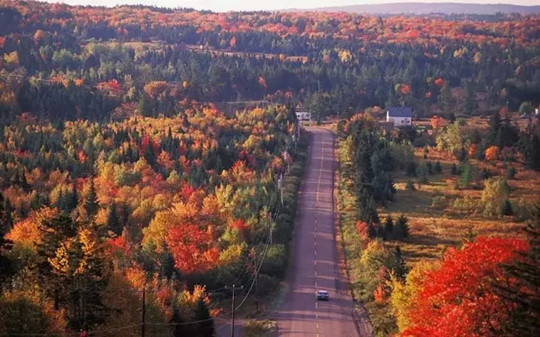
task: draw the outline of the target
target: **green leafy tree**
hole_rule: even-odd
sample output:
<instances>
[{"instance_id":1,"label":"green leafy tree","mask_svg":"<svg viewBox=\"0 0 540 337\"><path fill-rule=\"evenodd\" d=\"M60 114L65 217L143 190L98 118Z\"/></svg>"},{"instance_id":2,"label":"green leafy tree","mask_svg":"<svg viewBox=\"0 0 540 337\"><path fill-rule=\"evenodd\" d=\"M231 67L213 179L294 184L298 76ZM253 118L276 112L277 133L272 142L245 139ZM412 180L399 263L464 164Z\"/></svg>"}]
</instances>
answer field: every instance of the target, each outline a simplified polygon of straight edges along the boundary
<instances>
[{"instance_id":1,"label":"green leafy tree","mask_svg":"<svg viewBox=\"0 0 540 337\"><path fill-rule=\"evenodd\" d=\"M460 152L464 145L463 131L462 131L460 126L456 121L446 127L436 138L437 149L447 151L449 152L457 158Z\"/></svg>"},{"instance_id":2,"label":"green leafy tree","mask_svg":"<svg viewBox=\"0 0 540 337\"><path fill-rule=\"evenodd\" d=\"M526 114L527 115L532 113L534 109L530 102L522 102L519 107L518 111L520 115Z\"/></svg>"},{"instance_id":3,"label":"green leafy tree","mask_svg":"<svg viewBox=\"0 0 540 337\"><path fill-rule=\"evenodd\" d=\"M507 200L509 196L510 190L506 180L502 178L491 178L485 181L485 186L481 197L481 201L484 207L484 215L489 216L494 216L498 217L502 216L502 206L505 200Z\"/></svg>"}]
</instances>

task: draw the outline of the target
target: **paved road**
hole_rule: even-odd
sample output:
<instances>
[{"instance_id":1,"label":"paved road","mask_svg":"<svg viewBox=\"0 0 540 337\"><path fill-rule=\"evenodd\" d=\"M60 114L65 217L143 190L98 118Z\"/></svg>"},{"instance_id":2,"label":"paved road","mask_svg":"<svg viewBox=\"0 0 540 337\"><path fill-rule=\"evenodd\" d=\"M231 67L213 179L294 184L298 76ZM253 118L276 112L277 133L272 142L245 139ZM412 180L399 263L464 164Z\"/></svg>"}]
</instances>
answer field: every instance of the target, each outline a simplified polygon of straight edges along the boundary
<instances>
[{"instance_id":1,"label":"paved road","mask_svg":"<svg viewBox=\"0 0 540 337\"><path fill-rule=\"evenodd\" d=\"M290 291L282 308L274 315L279 324L279 336L350 337L358 337L351 315L353 303L346 286L340 277L334 230L333 178L335 163L333 143L334 135L328 130L317 127L311 127L307 130L312 134L311 153L302 190L299 213L297 220L295 238L295 254L293 270L291 277ZM331 298L328 302L316 301L316 289L327 289Z\"/></svg>"}]
</instances>

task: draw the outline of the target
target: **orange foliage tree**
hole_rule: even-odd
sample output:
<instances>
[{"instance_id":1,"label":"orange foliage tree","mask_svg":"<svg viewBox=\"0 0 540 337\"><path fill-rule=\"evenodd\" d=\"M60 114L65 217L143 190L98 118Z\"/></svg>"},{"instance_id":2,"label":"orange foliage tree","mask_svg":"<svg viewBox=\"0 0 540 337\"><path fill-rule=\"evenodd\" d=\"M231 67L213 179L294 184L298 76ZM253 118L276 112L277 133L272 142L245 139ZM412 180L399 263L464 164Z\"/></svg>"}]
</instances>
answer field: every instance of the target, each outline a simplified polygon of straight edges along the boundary
<instances>
[{"instance_id":1,"label":"orange foliage tree","mask_svg":"<svg viewBox=\"0 0 540 337\"><path fill-rule=\"evenodd\" d=\"M485 150L485 156L486 160L490 161L494 161L498 159L499 155L499 148L496 146L491 146Z\"/></svg>"},{"instance_id":2,"label":"orange foliage tree","mask_svg":"<svg viewBox=\"0 0 540 337\"><path fill-rule=\"evenodd\" d=\"M158 95L162 93L166 90L168 86L167 82L163 81L151 81L145 85L143 89L146 94L153 98L157 98Z\"/></svg>"},{"instance_id":3,"label":"orange foliage tree","mask_svg":"<svg viewBox=\"0 0 540 337\"><path fill-rule=\"evenodd\" d=\"M219 249L213 246L213 239L210 231L206 231L202 230L197 226L193 224L179 224L170 230L167 240L175 261L175 266L185 274L207 271L211 269L217 264L219 257Z\"/></svg>"},{"instance_id":4,"label":"orange foliage tree","mask_svg":"<svg viewBox=\"0 0 540 337\"><path fill-rule=\"evenodd\" d=\"M477 144L471 144L469 147L468 152L469 158L473 158L476 154L477 150Z\"/></svg>"}]
</instances>

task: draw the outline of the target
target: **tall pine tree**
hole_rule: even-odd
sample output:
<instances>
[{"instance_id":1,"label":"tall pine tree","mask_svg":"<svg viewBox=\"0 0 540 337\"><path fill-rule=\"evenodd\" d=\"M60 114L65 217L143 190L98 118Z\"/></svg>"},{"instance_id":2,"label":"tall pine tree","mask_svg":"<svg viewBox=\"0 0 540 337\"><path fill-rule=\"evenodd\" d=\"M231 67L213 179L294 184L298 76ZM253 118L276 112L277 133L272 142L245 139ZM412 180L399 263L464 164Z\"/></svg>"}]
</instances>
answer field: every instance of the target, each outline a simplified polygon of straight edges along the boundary
<instances>
[{"instance_id":1,"label":"tall pine tree","mask_svg":"<svg viewBox=\"0 0 540 337\"><path fill-rule=\"evenodd\" d=\"M90 182L90 186L88 191L85 197L84 207L86 211L89 218L93 218L97 213L99 208L99 204L95 187L93 179L91 179Z\"/></svg>"},{"instance_id":2,"label":"tall pine tree","mask_svg":"<svg viewBox=\"0 0 540 337\"><path fill-rule=\"evenodd\" d=\"M213 337L215 334L214 321L210 314L208 307L204 301L204 297L202 295L198 300L197 305L194 312L194 318L198 323L196 324L197 328L196 327L197 331L195 336L200 337Z\"/></svg>"},{"instance_id":3,"label":"tall pine tree","mask_svg":"<svg viewBox=\"0 0 540 337\"><path fill-rule=\"evenodd\" d=\"M513 263L504 265L505 272L508 277L506 282L501 282L496 284L499 295L512 303L516 307L510 313L510 321L506 328L507 332L507 336L524 337L532 337L537 336L540 329L540 206L536 206L533 219L527 226L525 230L530 247L526 253L522 253L519 259Z\"/></svg>"},{"instance_id":4,"label":"tall pine tree","mask_svg":"<svg viewBox=\"0 0 540 337\"><path fill-rule=\"evenodd\" d=\"M116 206L114 202L113 201L109 207L108 213L107 224L107 225L110 231L111 231L117 235L121 235L122 234L122 230L123 228L119 218L116 210Z\"/></svg>"}]
</instances>

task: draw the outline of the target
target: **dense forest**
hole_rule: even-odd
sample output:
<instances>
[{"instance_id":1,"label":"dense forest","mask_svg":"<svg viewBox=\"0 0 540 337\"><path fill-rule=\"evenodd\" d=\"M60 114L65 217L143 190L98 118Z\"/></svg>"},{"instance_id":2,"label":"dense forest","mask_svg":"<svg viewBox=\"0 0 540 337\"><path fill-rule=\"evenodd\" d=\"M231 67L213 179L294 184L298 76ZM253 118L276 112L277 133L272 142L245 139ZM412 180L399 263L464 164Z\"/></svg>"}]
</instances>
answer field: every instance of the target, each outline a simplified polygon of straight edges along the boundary
<instances>
[{"instance_id":1,"label":"dense forest","mask_svg":"<svg viewBox=\"0 0 540 337\"><path fill-rule=\"evenodd\" d=\"M181 110L178 101L220 102L239 100L267 100L282 103L299 102L315 111L320 118L330 114L351 114L368 106L411 105L418 116L428 116L434 113L473 115L503 105L515 111L523 101L538 104L540 81L539 60L540 36L538 16L496 16L490 21L472 18L450 19L443 17L374 17L340 13L218 13L131 6L111 9L47 4L36 2L3 1L0 18L0 52L2 56L1 70L0 107L4 121L22 111L50 118L54 114L65 114L61 118L87 118L99 121L113 116L115 112L132 112L133 108L124 109L121 103L138 103L140 115L176 114ZM460 105L456 112L453 100L473 103Z\"/></svg>"},{"instance_id":2,"label":"dense forest","mask_svg":"<svg viewBox=\"0 0 540 337\"><path fill-rule=\"evenodd\" d=\"M109 327L136 325L126 335L139 334L140 291L146 291L148 333L161 334L177 323L209 319L209 309L220 310L209 303L231 293L224 286L235 283L249 286L257 275L258 284L268 291L275 287L284 270L287 246L292 228L295 190L298 186L299 167L292 162L293 155L298 161L294 148L302 149L304 143L294 146L291 135L295 130L295 123L286 109L254 109L227 117L213 108L202 107L175 118L131 118L124 121L100 124L79 120L57 126L24 113L4 129L1 153L2 274L4 287L1 299L0 332L55 332L84 329L109 331ZM286 204L282 207L278 197L278 178L286 172L290 174L285 180ZM185 330L190 335L208 335L200 330ZM25 312L33 313L29 324ZM208 329L203 325L193 329Z\"/></svg>"},{"instance_id":3,"label":"dense forest","mask_svg":"<svg viewBox=\"0 0 540 337\"><path fill-rule=\"evenodd\" d=\"M530 118L540 102L540 17L536 15L454 16L368 16L345 13L214 12L141 6L81 7L26 1L0 0L0 334L29 333L57 336L74 336L82 329L99 336L138 336L142 328L140 311L144 309L147 336L212 336L215 318L223 313L221 301L231 297L231 283L245 287L235 295L254 304L277 288L286 270L296 208L296 198L306 158L307 139L301 136L294 108L309 108L318 122L328 116L353 117L337 126L349 165L347 173L354 201L356 240L384 258L385 278L395 277L393 287L408 286L409 277L399 250L385 251L380 241L405 239L409 234L406 216L382 222L377 211L395 199L394 170L408 171L417 176L426 175L427 167L418 168L410 158L414 147L433 146L449 152L463 164L468 159L491 160L513 152L530 168L540 170L540 125L531 121L526 128L518 128L509 117L512 110ZM373 118L355 113L366 109L375 113L388 106L411 106L416 117L432 117L433 138L407 128L387 135ZM537 258L523 239L511 241L477 241L467 252L449 250L448 255L466 262L484 250L498 258L478 271L482 276L498 263L509 263L515 256L499 252L514 249L524 256L525 269ZM425 315L436 288L423 287L424 301L416 304L402 330L412 335L438 335L414 319ZM384 282L372 277L382 265L376 264L364 286L368 295L386 303L391 300ZM486 133L466 132L460 118L481 115L491 118ZM395 305L393 322L388 331L394 331L405 308ZM510 265L504 271L511 279L523 265ZM424 275L426 280L442 277L445 268ZM517 290L509 287L499 290L511 297ZM530 232L537 245L538 227L531 227ZM497 302L488 308L496 310L510 302ZM450 284L460 270L455 268L447 279ZM513 303L526 317L529 309Z\"/></svg>"}]
</instances>

